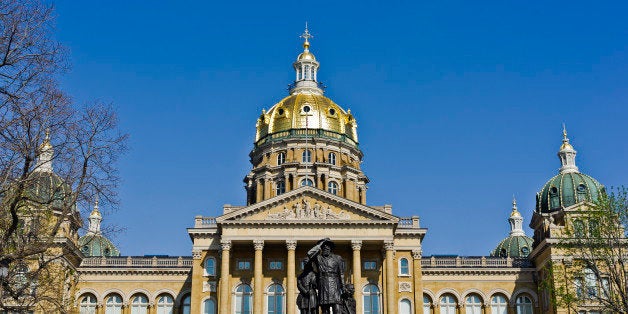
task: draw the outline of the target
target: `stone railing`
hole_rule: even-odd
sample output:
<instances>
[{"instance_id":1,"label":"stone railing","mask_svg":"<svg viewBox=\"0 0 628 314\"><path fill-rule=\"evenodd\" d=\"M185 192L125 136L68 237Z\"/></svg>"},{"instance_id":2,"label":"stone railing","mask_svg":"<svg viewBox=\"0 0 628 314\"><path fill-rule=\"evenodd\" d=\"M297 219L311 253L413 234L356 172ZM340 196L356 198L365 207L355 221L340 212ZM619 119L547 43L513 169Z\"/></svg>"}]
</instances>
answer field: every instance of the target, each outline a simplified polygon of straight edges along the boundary
<instances>
[{"instance_id":1,"label":"stone railing","mask_svg":"<svg viewBox=\"0 0 628 314\"><path fill-rule=\"evenodd\" d=\"M485 268L526 268L533 267L532 263L527 258L512 258L490 257L476 257L446 256L430 256L428 257L422 257L421 264L423 268L455 268L459 267L478 268L476 267Z\"/></svg>"},{"instance_id":2,"label":"stone railing","mask_svg":"<svg viewBox=\"0 0 628 314\"><path fill-rule=\"evenodd\" d=\"M264 136L255 143L256 148L257 147L268 142L285 138L297 138L314 137L318 137L332 139L347 143L352 145L358 148L358 143L354 140L345 134L338 133L322 129L291 129L289 130L272 133Z\"/></svg>"},{"instance_id":3,"label":"stone railing","mask_svg":"<svg viewBox=\"0 0 628 314\"><path fill-rule=\"evenodd\" d=\"M215 217L197 216L195 216L195 220L194 227L197 228L208 228L215 227L217 226L216 219Z\"/></svg>"},{"instance_id":4,"label":"stone railing","mask_svg":"<svg viewBox=\"0 0 628 314\"><path fill-rule=\"evenodd\" d=\"M398 228L407 229L418 229L420 228L419 221L419 217L417 216L414 216L410 217L400 217L398 224Z\"/></svg>"},{"instance_id":5,"label":"stone railing","mask_svg":"<svg viewBox=\"0 0 628 314\"><path fill-rule=\"evenodd\" d=\"M83 267L156 267L179 268L190 268L193 264L193 260L191 256L181 257L171 257L167 256L163 257L154 256L150 257L144 256L129 256L125 257L90 257L83 259L80 266Z\"/></svg>"}]
</instances>

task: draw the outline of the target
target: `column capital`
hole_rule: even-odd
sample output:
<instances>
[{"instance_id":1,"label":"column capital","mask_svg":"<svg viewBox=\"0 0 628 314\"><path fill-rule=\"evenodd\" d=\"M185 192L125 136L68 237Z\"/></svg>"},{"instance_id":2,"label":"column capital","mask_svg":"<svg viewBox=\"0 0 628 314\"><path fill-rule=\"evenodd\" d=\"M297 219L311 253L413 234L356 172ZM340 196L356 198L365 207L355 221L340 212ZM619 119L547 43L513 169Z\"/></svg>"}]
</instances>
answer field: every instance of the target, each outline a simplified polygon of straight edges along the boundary
<instances>
[{"instance_id":1,"label":"column capital","mask_svg":"<svg viewBox=\"0 0 628 314\"><path fill-rule=\"evenodd\" d=\"M296 250L297 245L297 241L295 240L286 240L286 246L288 250Z\"/></svg>"},{"instance_id":2,"label":"column capital","mask_svg":"<svg viewBox=\"0 0 628 314\"><path fill-rule=\"evenodd\" d=\"M254 248L256 251L260 251L263 250L264 244L264 240L253 240Z\"/></svg>"},{"instance_id":3,"label":"column capital","mask_svg":"<svg viewBox=\"0 0 628 314\"><path fill-rule=\"evenodd\" d=\"M353 250L361 250L362 244L362 240L351 240L351 246Z\"/></svg>"},{"instance_id":4,"label":"column capital","mask_svg":"<svg viewBox=\"0 0 628 314\"><path fill-rule=\"evenodd\" d=\"M222 250L225 251L229 251L231 248L232 243L231 240L221 240L220 242Z\"/></svg>"},{"instance_id":5,"label":"column capital","mask_svg":"<svg viewBox=\"0 0 628 314\"><path fill-rule=\"evenodd\" d=\"M199 249L195 249L192 251L193 259L200 259L202 254L202 251Z\"/></svg>"},{"instance_id":6,"label":"column capital","mask_svg":"<svg viewBox=\"0 0 628 314\"><path fill-rule=\"evenodd\" d=\"M421 259L422 251L421 249L413 249L412 252L413 259Z\"/></svg>"},{"instance_id":7,"label":"column capital","mask_svg":"<svg viewBox=\"0 0 628 314\"><path fill-rule=\"evenodd\" d=\"M384 247L386 251L393 251L394 249L394 241L392 240L388 240L384 241Z\"/></svg>"}]
</instances>

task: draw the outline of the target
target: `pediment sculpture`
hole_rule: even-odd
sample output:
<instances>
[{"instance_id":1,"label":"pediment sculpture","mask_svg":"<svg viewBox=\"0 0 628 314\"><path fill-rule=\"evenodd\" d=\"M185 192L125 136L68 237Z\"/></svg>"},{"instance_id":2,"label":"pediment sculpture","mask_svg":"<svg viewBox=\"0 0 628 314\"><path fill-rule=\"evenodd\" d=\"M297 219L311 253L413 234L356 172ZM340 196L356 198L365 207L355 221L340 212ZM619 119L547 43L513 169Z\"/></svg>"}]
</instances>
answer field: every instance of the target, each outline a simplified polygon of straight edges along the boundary
<instances>
[{"instance_id":1,"label":"pediment sculpture","mask_svg":"<svg viewBox=\"0 0 628 314\"><path fill-rule=\"evenodd\" d=\"M283 211L279 213L268 214L266 220L350 220L350 215L342 210L337 213L334 212L329 205L325 208L316 201L313 206L305 199L297 202L290 208L284 206Z\"/></svg>"}]
</instances>

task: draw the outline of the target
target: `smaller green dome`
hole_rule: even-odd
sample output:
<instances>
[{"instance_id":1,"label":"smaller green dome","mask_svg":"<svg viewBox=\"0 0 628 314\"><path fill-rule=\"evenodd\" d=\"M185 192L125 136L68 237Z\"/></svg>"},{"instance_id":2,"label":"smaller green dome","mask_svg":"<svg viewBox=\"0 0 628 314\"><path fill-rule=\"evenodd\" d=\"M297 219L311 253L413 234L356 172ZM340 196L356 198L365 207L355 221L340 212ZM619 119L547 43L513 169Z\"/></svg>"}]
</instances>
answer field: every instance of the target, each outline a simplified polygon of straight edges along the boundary
<instances>
[{"instance_id":1,"label":"smaller green dome","mask_svg":"<svg viewBox=\"0 0 628 314\"><path fill-rule=\"evenodd\" d=\"M120 251L116 247L110 240L103 236L99 234L89 234L82 236L79 240L79 246L81 251L86 257L99 256L120 256Z\"/></svg>"},{"instance_id":2,"label":"smaller green dome","mask_svg":"<svg viewBox=\"0 0 628 314\"><path fill-rule=\"evenodd\" d=\"M529 254L532 248L533 239L527 236L523 235L516 236L510 236L504 239L499 243L495 249L490 255L493 257L509 257L513 258L518 257L527 257Z\"/></svg>"},{"instance_id":3,"label":"smaller green dome","mask_svg":"<svg viewBox=\"0 0 628 314\"><path fill-rule=\"evenodd\" d=\"M49 204L53 207L61 208L64 204L64 201L68 199L72 194L72 189L63 179L53 172L35 171L28 175L26 193L27 197L34 202L41 204Z\"/></svg>"},{"instance_id":4,"label":"smaller green dome","mask_svg":"<svg viewBox=\"0 0 628 314\"><path fill-rule=\"evenodd\" d=\"M546 213L556 211L573 205L579 203L587 201L591 202L596 201L603 192L604 188L597 180L585 174L578 172L568 172L564 173L560 173L549 180L537 194L536 207L537 212Z\"/></svg>"}]
</instances>

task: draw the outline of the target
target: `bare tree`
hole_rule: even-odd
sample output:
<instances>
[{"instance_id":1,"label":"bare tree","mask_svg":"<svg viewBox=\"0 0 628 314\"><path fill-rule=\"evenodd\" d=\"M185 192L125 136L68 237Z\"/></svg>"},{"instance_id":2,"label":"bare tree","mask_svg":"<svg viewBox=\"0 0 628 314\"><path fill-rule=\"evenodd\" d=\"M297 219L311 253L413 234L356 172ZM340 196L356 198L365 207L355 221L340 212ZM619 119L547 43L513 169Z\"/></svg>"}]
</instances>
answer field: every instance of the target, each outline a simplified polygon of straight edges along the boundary
<instances>
[{"instance_id":1,"label":"bare tree","mask_svg":"<svg viewBox=\"0 0 628 314\"><path fill-rule=\"evenodd\" d=\"M557 246L558 252L566 258L563 266L547 266L550 274L544 288L552 292L555 302L564 307L572 309L576 312L582 310L590 310L599 312L628 313L628 238L624 227L628 221L628 191L624 188L618 188L608 194L604 193L595 202L582 207L574 212L570 213L570 219Z\"/></svg>"},{"instance_id":2,"label":"bare tree","mask_svg":"<svg viewBox=\"0 0 628 314\"><path fill-rule=\"evenodd\" d=\"M77 279L75 269L80 262L81 254L77 247L78 236L77 232L82 225L81 209L88 209L96 196L103 203L115 204L118 179L115 163L119 154L125 150L126 135L119 132L115 113L111 106L100 103L78 106L74 105L66 94L58 88L56 78L66 66L65 50L52 37L53 9L40 1L0 0L0 265L8 270L0 276L0 310L42 309L46 312L66 312L71 302L71 295Z\"/></svg>"}]
</instances>

